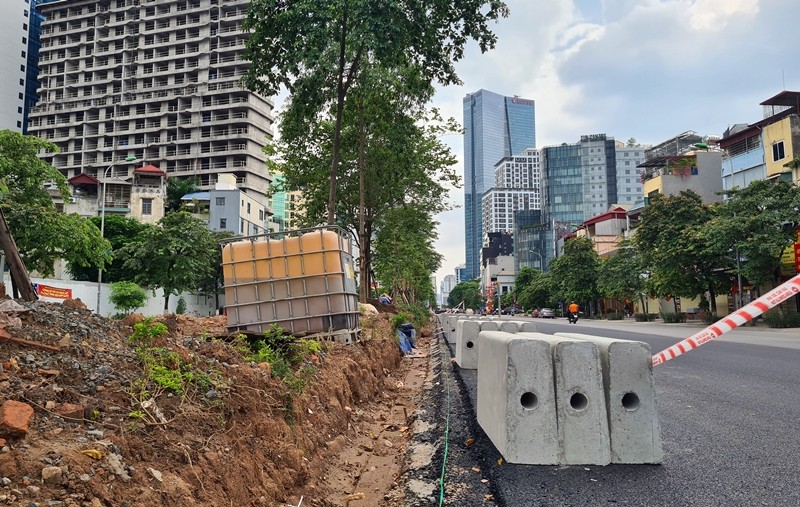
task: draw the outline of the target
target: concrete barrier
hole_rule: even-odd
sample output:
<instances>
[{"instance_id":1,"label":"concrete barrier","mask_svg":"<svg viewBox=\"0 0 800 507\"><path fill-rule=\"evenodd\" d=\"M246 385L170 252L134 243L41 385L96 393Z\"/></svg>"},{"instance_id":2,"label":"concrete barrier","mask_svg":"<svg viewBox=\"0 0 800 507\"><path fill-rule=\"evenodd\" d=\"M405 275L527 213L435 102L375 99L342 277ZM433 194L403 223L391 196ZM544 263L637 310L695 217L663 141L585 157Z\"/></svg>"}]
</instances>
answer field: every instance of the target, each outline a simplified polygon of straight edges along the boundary
<instances>
[{"instance_id":1,"label":"concrete barrier","mask_svg":"<svg viewBox=\"0 0 800 507\"><path fill-rule=\"evenodd\" d=\"M537 332L537 328L536 323L527 321L522 321L510 320L508 321L500 321L500 331L515 333L520 332Z\"/></svg>"},{"instance_id":2,"label":"concrete barrier","mask_svg":"<svg viewBox=\"0 0 800 507\"><path fill-rule=\"evenodd\" d=\"M478 369L479 344L479 333L482 331L500 331L500 324L496 321L473 319L468 320L464 319L457 322L456 328L455 359L460 368L467 369Z\"/></svg>"},{"instance_id":3,"label":"concrete barrier","mask_svg":"<svg viewBox=\"0 0 800 507\"><path fill-rule=\"evenodd\" d=\"M653 464L662 463L663 453L652 372L651 355L649 344L642 342L614 339L575 333L557 333L555 335L590 341L598 345L601 356L609 424L612 463L640 464L644 463Z\"/></svg>"},{"instance_id":4,"label":"concrete barrier","mask_svg":"<svg viewBox=\"0 0 800 507\"><path fill-rule=\"evenodd\" d=\"M559 460L561 464L583 464L606 465L611 462L609 429L600 355L597 345L592 342L538 333L521 333L517 335L551 343L555 378L556 408L560 449Z\"/></svg>"},{"instance_id":5,"label":"concrete barrier","mask_svg":"<svg viewBox=\"0 0 800 507\"><path fill-rule=\"evenodd\" d=\"M499 331L481 331L478 338L481 344L478 359L477 414L478 422L507 462L512 463L553 465L559 463L559 440L550 341Z\"/></svg>"}]
</instances>

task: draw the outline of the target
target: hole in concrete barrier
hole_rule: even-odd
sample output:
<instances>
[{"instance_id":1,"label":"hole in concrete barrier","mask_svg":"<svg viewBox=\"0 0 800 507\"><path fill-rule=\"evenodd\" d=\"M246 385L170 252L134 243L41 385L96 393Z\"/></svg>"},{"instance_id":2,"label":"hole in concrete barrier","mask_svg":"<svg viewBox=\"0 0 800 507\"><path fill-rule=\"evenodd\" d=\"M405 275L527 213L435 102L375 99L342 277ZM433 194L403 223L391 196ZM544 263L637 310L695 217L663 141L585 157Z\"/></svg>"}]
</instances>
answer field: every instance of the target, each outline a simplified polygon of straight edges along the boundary
<instances>
[{"instance_id":1,"label":"hole in concrete barrier","mask_svg":"<svg viewBox=\"0 0 800 507\"><path fill-rule=\"evenodd\" d=\"M570 406L577 411L581 411L585 409L588 405L588 398L583 394L578 392L573 394L570 399Z\"/></svg>"},{"instance_id":2,"label":"hole in concrete barrier","mask_svg":"<svg viewBox=\"0 0 800 507\"><path fill-rule=\"evenodd\" d=\"M522 394L520 401L522 406L526 409L531 410L535 409L538 405L538 398L534 393L530 392L526 392Z\"/></svg>"},{"instance_id":3,"label":"hole in concrete barrier","mask_svg":"<svg viewBox=\"0 0 800 507\"><path fill-rule=\"evenodd\" d=\"M466 344L466 347L469 348L473 348L474 344L472 341L468 341Z\"/></svg>"},{"instance_id":4,"label":"hole in concrete barrier","mask_svg":"<svg viewBox=\"0 0 800 507\"><path fill-rule=\"evenodd\" d=\"M632 392L627 392L629 393L624 394L622 398L622 404L624 408L628 411L634 411L638 409L640 402L639 398L636 394Z\"/></svg>"}]
</instances>

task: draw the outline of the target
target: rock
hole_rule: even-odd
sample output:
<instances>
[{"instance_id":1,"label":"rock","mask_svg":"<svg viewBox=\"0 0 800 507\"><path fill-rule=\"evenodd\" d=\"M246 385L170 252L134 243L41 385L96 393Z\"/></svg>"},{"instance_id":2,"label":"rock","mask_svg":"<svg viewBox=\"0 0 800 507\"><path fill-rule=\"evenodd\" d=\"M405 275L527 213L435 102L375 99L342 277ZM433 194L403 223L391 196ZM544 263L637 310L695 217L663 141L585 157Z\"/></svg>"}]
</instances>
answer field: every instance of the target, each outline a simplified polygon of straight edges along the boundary
<instances>
[{"instance_id":1,"label":"rock","mask_svg":"<svg viewBox=\"0 0 800 507\"><path fill-rule=\"evenodd\" d=\"M125 482L129 482L131 478L125 469L122 462L122 458L119 454L113 453L109 453L107 459L108 464L112 472L119 477Z\"/></svg>"},{"instance_id":2,"label":"rock","mask_svg":"<svg viewBox=\"0 0 800 507\"><path fill-rule=\"evenodd\" d=\"M376 315L380 312L376 309L374 305L367 303L359 303L359 308L360 312L366 315Z\"/></svg>"},{"instance_id":3,"label":"rock","mask_svg":"<svg viewBox=\"0 0 800 507\"><path fill-rule=\"evenodd\" d=\"M41 490L41 488L37 486L29 485L26 489L31 496L37 496Z\"/></svg>"},{"instance_id":4,"label":"rock","mask_svg":"<svg viewBox=\"0 0 800 507\"><path fill-rule=\"evenodd\" d=\"M13 482L7 477L3 477L2 480L1 479L3 485L6 486L10 485Z\"/></svg>"},{"instance_id":5,"label":"rock","mask_svg":"<svg viewBox=\"0 0 800 507\"><path fill-rule=\"evenodd\" d=\"M62 417L73 419L82 420L84 415L84 407L80 405L68 403L65 403L55 409L54 413Z\"/></svg>"},{"instance_id":6,"label":"rock","mask_svg":"<svg viewBox=\"0 0 800 507\"><path fill-rule=\"evenodd\" d=\"M63 471L61 467L51 466L43 468L41 473L42 477L42 481L47 484L61 484L63 477Z\"/></svg>"},{"instance_id":7,"label":"rock","mask_svg":"<svg viewBox=\"0 0 800 507\"><path fill-rule=\"evenodd\" d=\"M151 476L159 482L163 482L163 477L161 472L155 469L147 467L149 468L146 469Z\"/></svg>"},{"instance_id":8,"label":"rock","mask_svg":"<svg viewBox=\"0 0 800 507\"><path fill-rule=\"evenodd\" d=\"M94 429L96 430L91 430L87 431L87 435L102 439L104 437L104 433L102 430L98 430Z\"/></svg>"},{"instance_id":9,"label":"rock","mask_svg":"<svg viewBox=\"0 0 800 507\"><path fill-rule=\"evenodd\" d=\"M0 407L0 434L13 437L22 437L26 435L28 431L28 426L33 415L34 411L32 407L26 403L20 402L13 400L6 400Z\"/></svg>"},{"instance_id":10,"label":"rock","mask_svg":"<svg viewBox=\"0 0 800 507\"><path fill-rule=\"evenodd\" d=\"M89 475L87 474L82 474L79 476L79 480L83 482L89 482L91 479Z\"/></svg>"},{"instance_id":11,"label":"rock","mask_svg":"<svg viewBox=\"0 0 800 507\"><path fill-rule=\"evenodd\" d=\"M0 438L0 448L1 448L7 445L7 443L6 439L2 438Z\"/></svg>"}]
</instances>

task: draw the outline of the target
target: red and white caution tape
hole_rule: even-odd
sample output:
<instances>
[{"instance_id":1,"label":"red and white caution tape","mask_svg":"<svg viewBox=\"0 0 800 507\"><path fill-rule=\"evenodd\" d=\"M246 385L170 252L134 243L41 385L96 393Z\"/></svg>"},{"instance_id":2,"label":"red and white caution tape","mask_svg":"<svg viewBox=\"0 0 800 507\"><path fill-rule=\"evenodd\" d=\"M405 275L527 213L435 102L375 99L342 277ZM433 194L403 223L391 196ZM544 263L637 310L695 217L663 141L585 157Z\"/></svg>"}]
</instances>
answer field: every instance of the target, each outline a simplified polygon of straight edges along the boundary
<instances>
[{"instance_id":1,"label":"red and white caution tape","mask_svg":"<svg viewBox=\"0 0 800 507\"><path fill-rule=\"evenodd\" d=\"M652 365L656 366L696 348L703 344L752 320L763 313L800 292L800 274L799 274L761 297L688 338L652 356Z\"/></svg>"}]
</instances>

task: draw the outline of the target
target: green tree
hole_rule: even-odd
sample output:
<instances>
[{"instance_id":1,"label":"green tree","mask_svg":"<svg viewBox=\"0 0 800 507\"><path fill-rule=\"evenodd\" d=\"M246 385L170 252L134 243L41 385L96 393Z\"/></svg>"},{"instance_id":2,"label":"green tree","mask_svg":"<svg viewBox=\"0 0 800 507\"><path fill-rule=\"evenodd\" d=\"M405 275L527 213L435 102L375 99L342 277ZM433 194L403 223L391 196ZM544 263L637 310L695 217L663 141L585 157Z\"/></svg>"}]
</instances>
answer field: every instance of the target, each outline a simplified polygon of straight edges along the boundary
<instances>
[{"instance_id":1,"label":"green tree","mask_svg":"<svg viewBox=\"0 0 800 507\"><path fill-rule=\"evenodd\" d=\"M455 308L463 303L463 308L477 310L484 304L478 281L473 280L466 282L461 282L454 287L449 294L447 303L450 308Z\"/></svg>"},{"instance_id":2,"label":"green tree","mask_svg":"<svg viewBox=\"0 0 800 507\"><path fill-rule=\"evenodd\" d=\"M0 134L0 179L8 189L0 197L0 202L20 254L27 268L38 272L45 277L54 275L54 262L64 258L70 266L79 267L93 266L96 270L110 261L110 244L100 236L100 230L86 219L75 214L65 214L58 211L44 183L48 182L55 185L55 192L66 201L70 194L65 177L56 169L38 157L38 153L59 151L56 146L47 141L4 129Z\"/></svg>"},{"instance_id":3,"label":"green tree","mask_svg":"<svg viewBox=\"0 0 800 507\"><path fill-rule=\"evenodd\" d=\"M627 239L618 244L618 250L616 254L600 261L597 284L599 293L606 297L620 300L641 298L641 308L645 308L644 295L644 270L641 258Z\"/></svg>"},{"instance_id":4,"label":"green tree","mask_svg":"<svg viewBox=\"0 0 800 507\"><path fill-rule=\"evenodd\" d=\"M488 22L508 14L507 6L499 0L446 0L432 4L406 0L385 0L381 2L307 0L291 2L276 0L252 0L243 26L251 35L247 38L245 57L252 62L243 81L250 89L268 95L274 95L282 85L288 88L292 97L290 107L298 108L309 123L332 106L335 111L332 133L330 168L328 184L327 224L334 225L335 218L341 137L346 97L358 77L365 59L380 68L409 67L428 84L437 81L443 85L459 83L453 63L462 58L465 44L471 39L477 40L482 51L493 48L497 37L488 29Z\"/></svg>"},{"instance_id":5,"label":"green tree","mask_svg":"<svg viewBox=\"0 0 800 507\"><path fill-rule=\"evenodd\" d=\"M208 230L203 222L194 218L188 212L171 212L160 220L157 227L148 228L121 249L120 258L124 260L124 268L133 270L137 273L134 281L153 290L163 288L165 296L164 311L168 310L169 296L185 291L198 291L205 280L213 276L213 272L217 269L217 252L219 248L214 234Z\"/></svg>"},{"instance_id":6,"label":"green tree","mask_svg":"<svg viewBox=\"0 0 800 507\"><path fill-rule=\"evenodd\" d=\"M709 223L714 216L714 207L704 204L697 192L685 191L677 195L655 197L641 215L640 224L633 239L633 243L650 272L647 284L649 292L660 297L680 296L685 297L695 297L704 292L709 291L712 313L716 313L716 294L722 288L730 285L731 256L720 254L720 248L707 234Z\"/></svg>"},{"instance_id":7,"label":"green tree","mask_svg":"<svg viewBox=\"0 0 800 507\"><path fill-rule=\"evenodd\" d=\"M545 273L536 270L532 270L534 274L529 283L522 286L518 293L517 300L522 307L529 309L545 307L553 305L555 301L552 278L549 272Z\"/></svg>"},{"instance_id":8,"label":"green tree","mask_svg":"<svg viewBox=\"0 0 800 507\"><path fill-rule=\"evenodd\" d=\"M567 241L564 245L564 254L550 262L550 273L554 282L555 295L563 301L575 301L581 303L592 303L598 295L597 284L599 258L593 243L590 239L582 237Z\"/></svg>"},{"instance_id":9,"label":"green tree","mask_svg":"<svg viewBox=\"0 0 800 507\"><path fill-rule=\"evenodd\" d=\"M183 203L181 199L186 195L197 191L199 183L199 181L196 177L182 178L170 177L167 181L167 211L177 211L181 210Z\"/></svg>"},{"instance_id":10,"label":"green tree","mask_svg":"<svg viewBox=\"0 0 800 507\"><path fill-rule=\"evenodd\" d=\"M111 246L112 261L103 268L103 281L110 283L135 279L136 272L125 268L122 260L118 259L118 251L148 227L155 227L152 225L143 223L133 218L116 215L107 215L105 219L104 236ZM97 282L98 269L88 266L81 266L70 264L69 270L75 280ZM99 229L101 222L101 217L92 217L88 219Z\"/></svg>"},{"instance_id":11,"label":"green tree","mask_svg":"<svg viewBox=\"0 0 800 507\"><path fill-rule=\"evenodd\" d=\"M716 246L717 254L732 260L731 264L735 269L737 253L740 258L741 273L757 288L775 282L780 268L780 258L786 248L791 248L797 237L797 228L800 224L800 187L789 182L760 180L751 182L747 187L727 191L729 198L716 208L714 218L708 222L704 230L707 241Z\"/></svg>"},{"instance_id":12,"label":"green tree","mask_svg":"<svg viewBox=\"0 0 800 507\"><path fill-rule=\"evenodd\" d=\"M408 201L427 208L431 215L447 209L447 186L458 186L460 180L453 168L457 159L439 139L442 134L459 130L453 119L444 121L435 110L426 111L405 94L401 74L370 69L370 77L354 88L353 97L346 107L342 135L339 180L340 191L336 206L336 223L354 233L358 243L361 299L366 300L368 288L372 286L372 241L383 222L378 219L389 209L404 206ZM318 122L306 129L303 120L288 113L282 117L280 142L274 148L282 154L279 169L284 176L286 188L303 191L305 212L302 222L306 227L324 223L329 195L326 164L329 159L331 121Z\"/></svg>"},{"instance_id":13,"label":"green tree","mask_svg":"<svg viewBox=\"0 0 800 507\"><path fill-rule=\"evenodd\" d=\"M431 281L431 274L439 268L442 256L435 250L433 243L436 237L435 230L437 223L430 218L427 209L409 203L407 207L388 209L382 218L386 222L377 235L375 243L376 253L375 272L382 286L389 287L396 299L413 305L434 299L434 288Z\"/></svg>"},{"instance_id":14,"label":"green tree","mask_svg":"<svg viewBox=\"0 0 800 507\"><path fill-rule=\"evenodd\" d=\"M143 307L147 300L147 295L145 290L135 283L126 281L122 281L111 284L111 294L109 299L118 311L127 314L138 308Z\"/></svg>"}]
</instances>

